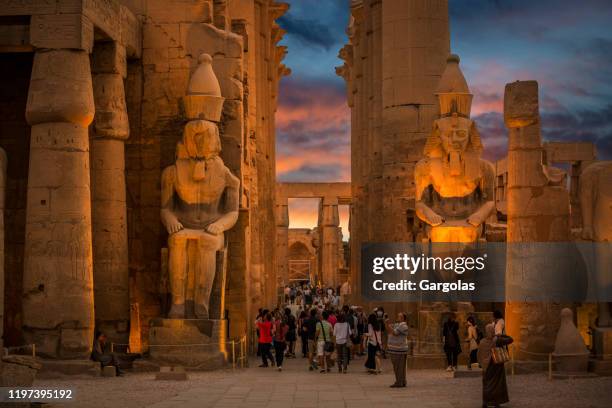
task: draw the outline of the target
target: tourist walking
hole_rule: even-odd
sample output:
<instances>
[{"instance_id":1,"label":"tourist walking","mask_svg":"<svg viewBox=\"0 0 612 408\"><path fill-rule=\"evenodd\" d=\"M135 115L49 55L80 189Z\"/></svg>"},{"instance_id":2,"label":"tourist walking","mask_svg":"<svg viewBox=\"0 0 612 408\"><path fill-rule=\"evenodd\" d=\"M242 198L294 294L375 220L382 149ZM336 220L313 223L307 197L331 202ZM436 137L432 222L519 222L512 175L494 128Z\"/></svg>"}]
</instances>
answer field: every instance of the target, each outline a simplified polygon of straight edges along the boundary
<instances>
[{"instance_id":1,"label":"tourist walking","mask_svg":"<svg viewBox=\"0 0 612 408\"><path fill-rule=\"evenodd\" d=\"M407 319L405 314L401 312L397 314L395 323L392 324L388 318L385 323L388 335L387 348L387 352L391 360L393 366L395 377L395 383L390 386L392 388L397 388L406 387L406 373L407 355L409 347L408 340L409 329L407 323Z\"/></svg>"},{"instance_id":2,"label":"tourist walking","mask_svg":"<svg viewBox=\"0 0 612 408\"><path fill-rule=\"evenodd\" d=\"M451 313L443 326L442 335L444 347L444 352L446 353L447 361L447 371L455 371L457 368L457 362L458 356L461 352L461 346L459 336L458 334L459 326L455 318L455 314Z\"/></svg>"},{"instance_id":3,"label":"tourist walking","mask_svg":"<svg viewBox=\"0 0 612 408\"><path fill-rule=\"evenodd\" d=\"M333 333L336 344L338 371L346 374L349 360L349 342L352 332L349 324L346 320L346 315L342 312L338 317L336 323L333 328Z\"/></svg>"},{"instance_id":4,"label":"tourist walking","mask_svg":"<svg viewBox=\"0 0 612 408\"><path fill-rule=\"evenodd\" d=\"M274 342L273 342L275 353L276 364L278 371L282 371L282 367L286 345L286 338L288 331L288 326L285 317L278 312L275 316L274 327Z\"/></svg>"},{"instance_id":5,"label":"tourist walking","mask_svg":"<svg viewBox=\"0 0 612 408\"><path fill-rule=\"evenodd\" d=\"M308 315L306 311L302 311L299 316L298 321L298 330L300 337L301 341L302 357L307 359L308 355L308 329L305 324L306 320L308 319Z\"/></svg>"},{"instance_id":6,"label":"tourist walking","mask_svg":"<svg viewBox=\"0 0 612 408\"><path fill-rule=\"evenodd\" d=\"M320 373L328 372L331 370L329 366L329 357L334 348L332 337L332 325L327 320L329 316L329 312L325 309L322 314L322 319L317 322L316 329L317 355L319 362Z\"/></svg>"},{"instance_id":7,"label":"tourist walking","mask_svg":"<svg viewBox=\"0 0 612 408\"><path fill-rule=\"evenodd\" d=\"M272 342L272 316L270 312L266 312L262 319L257 322L257 326L259 333L259 346L262 359L262 364L258 367L268 367L268 359L273 366L274 364L274 360L271 352Z\"/></svg>"},{"instance_id":8,"label":"tourist walking","mask_svg":"<svg viewBox=\"0 0 612 408\"><path fill-rule=\"evenodd\" d=\"M469 316L467 319L468 331L468 335L466 341L469 347L469 360L467 364L468 371L472 369L472 364L477 364L477 354L479 338L478 331L475 320L473 316Z\"/></svg>"},{"instance_id":9,"label":"tourist walking","mask_svg":"<svg viewBox=\"0 0 612 408\"><path fill-rule=\"evenodd\" d=\"M381 351L381 329L376 314L373 313L368 316L367 335L366 333L367 345L367 359L365 363L365 366L370 374L377 374L381 372L381 364L379 355Z\"/></svg>"},{"instance_id":10,"label":"tourist walking","mask_svg":"<svg viewBox=\"0 0 612 408\"><path fill-rule=\"evenodd\" d=\"M304 322L304 326L305 326L308 345L308 350L309 370L311 371L317 368L315 361L315 357L317 352L316 338L316 334L318 318L318 309L313 307L310 311L310 317Z\"/></svg>"},{"instance_id":11,"label":"tourist walking","mask_svg":"<svg viewBox=\"0 0 612 408\"><path fill-rule=\"evenodd\" d=\"M296 319L290 308L286 308L284 311L285 315L285 319L287 324L287 332L286 336L287 346L287 352L286 357L291 358L295 358L295 345L297 337L296 332Z\"/></svg>"},{"instance_id":12,"label":"tourist walking","mask_svg":"<svg viewBox=\"0 0 612 408\"><path fill-rule=\"evenodd\" d=\"M502 404L509 402L508 390L506 379L505 368L503 362L495 362L493 358L493 352L496 347L505 347L514 341L511 337L504 335L495 335L495 324L488 324L485 329L485 334L478 346L477 357L483 371L482 383L483 385L483 408L491 406L498 407Z\"/></svg>"},{"instance_id":13,"label":"tourist walking","mask_svg":"<svg viewBox=\"0 0 612 408\"><path fill-rule=\"evenodd\" d=\"M367 332L367 321L362 310L358 310L357 315L357 338L359 342L357 346L357 355L361 356L365 355L364 344L363 340Z\"/></svg>"}]
</instances>

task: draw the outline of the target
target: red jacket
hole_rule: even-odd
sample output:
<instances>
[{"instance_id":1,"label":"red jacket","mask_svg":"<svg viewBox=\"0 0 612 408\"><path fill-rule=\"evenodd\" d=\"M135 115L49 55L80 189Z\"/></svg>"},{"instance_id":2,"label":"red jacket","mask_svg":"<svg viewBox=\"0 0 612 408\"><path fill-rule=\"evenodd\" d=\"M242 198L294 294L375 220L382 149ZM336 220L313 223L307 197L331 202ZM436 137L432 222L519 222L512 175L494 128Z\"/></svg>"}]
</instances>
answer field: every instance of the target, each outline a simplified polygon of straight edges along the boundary
<instances>
[{"instance_id":1,"label":"red jacket","mask_svg":"<svg viewBox=\"0 0 612 408\"><path fill-rule=\"evenodd\" d=\"M264 322L259 322L258 321L257 326L259 330L259 343L272 343L272 335L271 331L272 327L272 323L269 321L262 321Z\"/></svg>"}]
</instances>

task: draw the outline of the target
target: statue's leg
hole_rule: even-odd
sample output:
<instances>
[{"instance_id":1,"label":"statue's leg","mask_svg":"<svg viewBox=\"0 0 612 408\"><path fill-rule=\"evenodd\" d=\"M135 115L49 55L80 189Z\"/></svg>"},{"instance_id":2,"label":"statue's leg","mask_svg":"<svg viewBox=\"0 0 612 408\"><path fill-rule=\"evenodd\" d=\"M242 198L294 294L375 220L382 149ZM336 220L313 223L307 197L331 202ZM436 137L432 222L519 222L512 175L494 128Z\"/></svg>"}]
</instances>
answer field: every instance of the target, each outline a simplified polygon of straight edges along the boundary
<instances>
[{"instance_id":1,"label":"statue's leg","mask_svg":"<svg viewBox=\"0 0 612 408\"><path fill-rule=\"evenodd\" d=\"M204 233L198 239L198 249L199 263L196 271L194 301L194 308L196 317L202 319L209 319L209 306L212 288L216 270L216 251L222 247L223 239L223 235L217 236L206 233Z\"/></svg>"},{"instance_id":2,"label":"statue's leg","mask_svg":"<svg viewBox=\"0 0 612 408\"><path fill-rule=\"evenodd\" d=\"M167 317L172 318L185 318L185 295L186 287L185 282L187 270L187 262L188 258L187 253L187 235L180 231L170 235L168 242L169 248L169 275L170 289L172 296L172 305Z\"/></svg>"}]
</instances>

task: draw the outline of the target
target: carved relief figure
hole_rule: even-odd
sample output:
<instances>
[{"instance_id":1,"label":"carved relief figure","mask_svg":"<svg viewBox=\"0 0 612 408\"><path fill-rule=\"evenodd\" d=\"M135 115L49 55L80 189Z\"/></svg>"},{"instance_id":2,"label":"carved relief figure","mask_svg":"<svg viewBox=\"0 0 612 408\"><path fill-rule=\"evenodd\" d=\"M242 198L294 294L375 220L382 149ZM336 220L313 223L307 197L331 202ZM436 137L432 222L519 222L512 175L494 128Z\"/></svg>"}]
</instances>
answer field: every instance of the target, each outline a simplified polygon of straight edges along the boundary
<instances>
[{"instance_id":1,"label":"carved relief figure","mask_svg":"<svg viewBox=\"0 0 612 408\"><path fill-rule=\"evenodd\" d=\"M463 75L458 67L459 58L452 54L447 61L447 66L442 76L437 94L441 111L441 118L434 121L433 129L428 139L424 150L425 158L418 162L415 169L416 201L416 215L428 225L427 230L429 240L433 242L476 242L482 233L482 226L494 209L494 169L491 163L480 158L483 148L475 122L469 118L472 98Z\"/></svg>"},{"instance_id":2,"label":"carved relief figure","mask_svg":"<svg viewBox=\"0 0 612 408\"><path fill-rule=\"evenodd\" d=\"M207 119L219 121L222 102L218 82L212 70L210 57L204 54L200 59L200 64L193 75L189 87L190 101L186 100L187 115L190 119L198 117L203 118L189 121L184 129L182 141L177 144L176 162L164 170L162 176L162 188L161 219L169 234L169 276L172 304L169 314L169 318L185 318L185 303L193 301L195 317L208 318L210 297L216 268L216 252L224 247L224 232L235 225L238 216L239 179L232 174L219 156L221 146L217 124ZM194 271L194 290L193 299L186 299L188 270Z\"/></svg>"}]
</instances>

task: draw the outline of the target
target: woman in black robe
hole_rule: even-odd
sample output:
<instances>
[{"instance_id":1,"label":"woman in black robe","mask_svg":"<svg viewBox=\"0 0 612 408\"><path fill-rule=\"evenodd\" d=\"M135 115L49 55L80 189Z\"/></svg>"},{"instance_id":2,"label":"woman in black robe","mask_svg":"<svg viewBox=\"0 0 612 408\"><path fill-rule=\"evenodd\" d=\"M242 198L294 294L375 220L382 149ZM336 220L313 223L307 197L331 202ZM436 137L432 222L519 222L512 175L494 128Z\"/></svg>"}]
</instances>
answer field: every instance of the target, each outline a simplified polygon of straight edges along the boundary
<instances>
[{"instance_id":1,"label":"woman in black robe","mask_svg":"<svg viewBox=\"0 0 612 408\"><path fill-rule=\"evenodd\" d=\"M444 346L444 350L446 354L448 367L447 366L447 371L453 371L457 369L457 362L458 356L461 352L461 347L458 333L459 325L455 319L455 315L451 314L443 326L442 335Z\"/></svg>"},{"instance_id":2,"label":"woman in black robe","mask_svg":"<svg viewBox=\"0 0 612 408\"><path fill-rule=\"evenodd\" d=\"M512 338L505 335L495 336L495 326L492 324L487 324L485 331L485 337L480 341L477 354L478 361L482 367L483 373L483 408L491 406L498 407L502 404L509 402L505 370L504 364L497 364L493 362L492 357L493 348L505 346L513 342Z\"/></svg>"}]
</instances>

